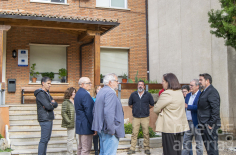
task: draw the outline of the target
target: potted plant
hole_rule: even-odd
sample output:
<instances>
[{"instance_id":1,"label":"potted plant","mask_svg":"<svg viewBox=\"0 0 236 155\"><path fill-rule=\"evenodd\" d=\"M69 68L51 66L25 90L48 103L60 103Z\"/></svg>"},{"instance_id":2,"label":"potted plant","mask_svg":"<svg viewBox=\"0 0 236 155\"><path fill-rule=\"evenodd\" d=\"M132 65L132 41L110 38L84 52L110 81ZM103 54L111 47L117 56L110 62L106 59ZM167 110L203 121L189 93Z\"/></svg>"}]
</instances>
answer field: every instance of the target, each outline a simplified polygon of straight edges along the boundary
<instances>
[{"instance_id":1,"label":"potted plant","mask_svg":"<svg viewBox=\"0 0 236 155\"><path fill-rule=\"evenodd\" d=\"M59 79L61 79L61 82L64 83L66 82L65 76L66 78L67 74L67 70L65 68L61 68L60 70L59 68Z\"/></svg>"},{"instance_id":2,"label":"potted plant","mask_svg":"<svg viewBox=\"0 0 236 155\"><path fill-rule=\"evenodd\" d=\"M49 77L52 81L54 78L54 73L52 72L44 72L46 73L41 73L42 77Z\"/></svg>"},{"instance_id":3,"label":"potted plant","mask_svg":"<svg viewBox=\"0 0 236 155\"><path fill-rule=\"evenodd\" d=\"M127 83L127 77L126 73L124 73L122 79L122 83Z\"/></svg>"},{"instance_id":4,"label":"potted plant","mask_svg":"<svg viewBox=\"0 0 236 155\"><path fill-rule=\"evenodd\" d=\"M32 82L35 83L36 83L37 78L36 78L38 74L39 76L39 72L35 72L35 68L36 64L35 62L34 64L32 64L30 72L30 76L32 76Z\"/></svg>"},{"instance_id":5,"label":"potted plant","mask_svg":"<svg viewBox=\"0 0 236 155\"><path fill-rule=\"evenodd\" d=\"M103 83L103 76L104 75L100 74L100 83Z\"/></svg>"}]
</instances>

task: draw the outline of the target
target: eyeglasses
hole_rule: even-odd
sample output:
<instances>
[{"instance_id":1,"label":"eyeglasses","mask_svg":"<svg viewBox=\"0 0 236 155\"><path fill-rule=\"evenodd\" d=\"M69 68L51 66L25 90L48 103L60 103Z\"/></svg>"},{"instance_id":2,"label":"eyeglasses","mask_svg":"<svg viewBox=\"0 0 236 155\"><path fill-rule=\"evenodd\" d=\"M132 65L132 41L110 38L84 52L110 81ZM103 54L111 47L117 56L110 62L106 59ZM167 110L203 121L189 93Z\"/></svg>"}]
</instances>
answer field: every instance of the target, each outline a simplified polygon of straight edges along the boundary
<instances>
[{"instance_id":1,"label":"eyeglasses","mask_svg":"<svg viewBox=\"0 0 236 155\"><path fill-rule=\"evenodd\" d=\"M118 80L113 80L111 81L116 81L118 84Z\"/></svg>"},{"instance_id":2,"label":"eyeglasses","mask_svg":"<svg viewBox=\"0 0 236 155\"><path fill-rule=\"evenodd\" d=\"M195 85L189 85L189 87L193 87Z\"/></svg>"},{"instance_id":3,"label":"eyeglasses","mask_svg":"<svg viewBox=\"0 0 236 155\"><path fill-rule=\"evenodd\" d=\"M90 82L88 83L83 83L86 84L91 84L89 85L93 84Z\"/></svg>"}]
</instances>

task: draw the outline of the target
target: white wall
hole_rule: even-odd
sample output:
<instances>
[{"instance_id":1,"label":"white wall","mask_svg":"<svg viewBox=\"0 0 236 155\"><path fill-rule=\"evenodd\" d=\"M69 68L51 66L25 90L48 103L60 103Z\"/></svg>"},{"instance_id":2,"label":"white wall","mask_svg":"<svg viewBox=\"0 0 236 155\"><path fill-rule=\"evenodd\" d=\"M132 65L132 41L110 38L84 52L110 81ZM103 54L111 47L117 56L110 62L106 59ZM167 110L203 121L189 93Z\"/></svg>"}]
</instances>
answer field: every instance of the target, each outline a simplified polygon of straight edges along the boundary
<instances>
[{"instance_id":1,"label":"white wall","mask_svg":"<svg viewBox=\"0 0 236 155\"><path fill-rule=\"evenodd\" d=\"M178 78L181 83L189 83L192 79L197 78L200 73L209 73L213 79L213 84L219 92L221 97L221 117L224 124L228 123L229 117L228 113L229 109L228 88L227 50L227 48L224 44L224 40L216 37L210 34L210 27L208 21L208 12L212 9L219 9L220 5L218 0L203 1L195 0L190 1L188 0L178 0L174 1L168 0L148 0L149 8L148 9L149 19L149 30L150 62L150 79L159 81L161 83L162 75L169 72L173 72Z\"/></svg>"}]
</instances>

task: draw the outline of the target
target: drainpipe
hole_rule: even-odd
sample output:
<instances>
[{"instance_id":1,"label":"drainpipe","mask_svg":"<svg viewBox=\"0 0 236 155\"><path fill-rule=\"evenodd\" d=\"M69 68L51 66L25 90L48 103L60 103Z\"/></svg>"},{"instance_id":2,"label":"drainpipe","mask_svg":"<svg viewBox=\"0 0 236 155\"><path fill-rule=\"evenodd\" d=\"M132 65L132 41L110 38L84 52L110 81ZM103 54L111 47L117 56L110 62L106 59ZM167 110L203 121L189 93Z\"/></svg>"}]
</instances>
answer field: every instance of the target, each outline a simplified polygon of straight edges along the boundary
<instances>
[{"instance_id":1,"label":"drainpipe","mask_svg":"<svg viewBox=\"0 0 236 155\"><path fill-rule=\"evenodd\" d=\"M90 45L94 43L94 39L92 39L92 41L88 43L84 44L83 43L80 47L80 55L79 53L80 57L80 77L82 77L82 49L85 45L86 46Z\"/></svg>"},{"instance_id":2,"label":"drainpipe","mask_svg":"<svg viewBox=\"0 0 236 155\"><path fill-rule=\"evenodd\" d=\"M148 0L145 1L145 5L146 9L145 7L146 11L146 41L147 55L147 80L150 81L149 72L149 41L148 26Z\"/></svg>"}]
</instances>

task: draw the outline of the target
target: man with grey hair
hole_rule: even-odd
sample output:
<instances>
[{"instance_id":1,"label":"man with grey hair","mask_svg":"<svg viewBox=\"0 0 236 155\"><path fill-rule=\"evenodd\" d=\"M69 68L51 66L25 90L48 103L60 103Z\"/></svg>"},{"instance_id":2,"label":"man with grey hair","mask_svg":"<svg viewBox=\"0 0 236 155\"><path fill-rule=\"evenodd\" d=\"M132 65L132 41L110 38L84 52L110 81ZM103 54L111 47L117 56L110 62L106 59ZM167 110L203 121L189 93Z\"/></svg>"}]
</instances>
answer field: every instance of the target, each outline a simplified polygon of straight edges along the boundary
<instances>
[{"instance_id":1,"label":"man with grey hair","mask_svg":"<svg viewBox=\"0 0 236 155\"><path fill-rule=\"evenodd\" d=\"M92 126L92 130L97 131L100 139L100 154L103 155L115 155L118 147L119 142L119 138L123 138L125 136L124 125L124 115L122 105L116 94L115 90L119 89L118 88L118 84L119 84L117 75L113 73L110 73L105 76L103 80L104 80L104 85L105 85L98 93L96 97L95 105L94 106L94 114L93 118L94 118Z\"/></svg>"},{"instance_id":2,"label":"man with grey hair","mask_svg":"<svg viewBox=\"0 0 236 155\"><path fill-rule=\"evenodd\" d=\"M203 155L203 144L200 130L198 128L197 109L198 101L201 91L199 91L199 80L197 79L193 79L190 83L189 88L190 86L190 93L186 95L185 102L186 112L187 118L189 125L190 130L185 132L183 142L183 146L182 155L189 155L189 153L191 149L191 147L193 136L195 137L196 145L196 151L197 155Z\"/></svg>"},{"instance_id":3,"label":"man with grey hair","mask_svg":"<svg viewBox=\"0 0 236 155\"><path fill-rule=\"evenodd\" d=\"M78 82L80 87L75 96L74 101L76 116L76 134L79 134L79 143L78 148L77 155L89 155L91 150L92 144L93 135L96 135L96 132L92 131L94 130L91 130L93 118L93 112L94 102L91 96L89 91L90 91L92 84L89 78L85 77L81 77Z\"/></svg>"}]
</instances>

